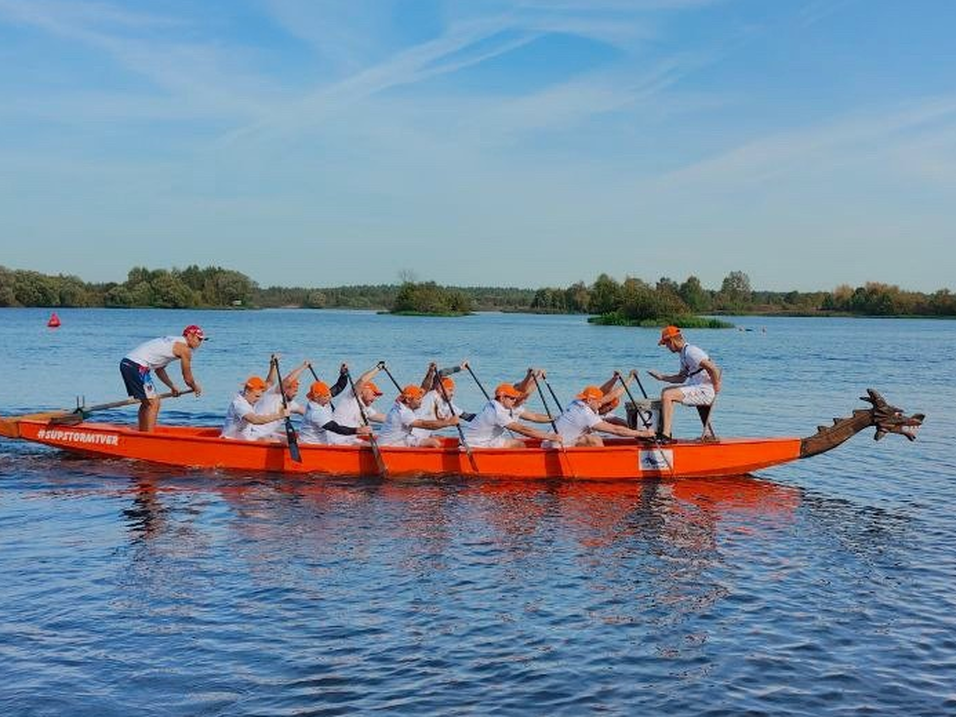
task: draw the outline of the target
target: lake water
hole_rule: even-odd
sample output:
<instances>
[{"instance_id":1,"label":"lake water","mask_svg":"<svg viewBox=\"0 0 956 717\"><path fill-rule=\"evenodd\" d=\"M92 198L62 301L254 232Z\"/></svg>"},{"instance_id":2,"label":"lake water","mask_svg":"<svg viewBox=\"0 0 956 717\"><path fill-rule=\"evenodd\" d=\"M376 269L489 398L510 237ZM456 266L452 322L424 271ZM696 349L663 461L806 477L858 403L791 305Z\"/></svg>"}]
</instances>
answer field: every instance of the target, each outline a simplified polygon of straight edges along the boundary
<instances>
[{"instance_id":1,"label":"lake water","mask_svg":"<svg viewBox=\"0 0 956 717\"><path fill-rule=\"evenodd\" d=\"M713 421L720 435L805 435L863 405L857 398L870 386L907 412L926 412L926 424L914 444L892 435L875 444L869 431L825 455L737 479L632 484L442 480L333 480L189 472L125 462L78 459L46 448L0 439L0 715L621 714L956 714L956 387L956 321L735 318L743 330L687 332L725 369L725 384ZM310 357L323 378L334 379L340 359L357 373L384 358L400 382L418 382L429 359L447 365L468 357L486 387L518 378L530 364L544 366L560 398L621 369L676 369L676 357L656 345L656 331L589 326L582 317L487 314L458 319L399 318L360 312L213 312L62 310L60 330L46 329L48 310L0 310L0 414L72 406L78 394L93 404L125 397L116 364L139 341L199 323L214 338L198 351L194 366L206 394L165 402L161 421L218 424L233 392L249 373L265 374L270 351L282 352L285 370ZM468 409L481 405L478 388L459 373L457 402ZM699 434L695 411L678 409L676 433ZM134 409L109 414L132 422Z\"/></svg>"}]
</instances>

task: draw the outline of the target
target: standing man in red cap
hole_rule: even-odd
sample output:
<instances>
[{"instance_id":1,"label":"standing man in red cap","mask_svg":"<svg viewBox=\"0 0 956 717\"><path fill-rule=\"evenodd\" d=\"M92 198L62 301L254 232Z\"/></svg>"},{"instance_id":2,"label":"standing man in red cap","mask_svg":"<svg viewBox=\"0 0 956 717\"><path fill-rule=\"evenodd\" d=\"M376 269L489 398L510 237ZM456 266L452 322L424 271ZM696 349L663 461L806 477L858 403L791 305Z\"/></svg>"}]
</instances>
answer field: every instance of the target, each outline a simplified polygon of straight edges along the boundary
<instances>
[{"instance_id":1,"label":"standing man in red cap","mask_svg":"<svg viewBox=\"0 0 956 717\"><path fill-rule=\"evenodd\" d=\"M175 360L180 360L183 380L198 397L202 392L200 384L195 380L191 368L192 353L207 339L202 329L196 325L189 325L183 331L181 336L166 336L142 343L127 354L120 363L120 370L129 396L139 399L141 403L138 416L139 431L149 432L155 429L161 402L153 385L152 371L177 397L181 392L166 372L166 366Z\"/></svg>"},{"instance_id":2,"label":"standing man in red cap","mask_svg":"<svg viewBox=\"0 0 956 717\"><path fill-rule=\"evenodd\" d=\"M664 388L661 393L661 405L662 425L659 439L665 441L671 440L673 410L675 402L690 406L711 406L721 386L721 371L703 350L696 346L687 343L677 326L666 326L662 331L659 344L667 347L671 352L680 354L680 368L677 374L665 375L655 370L648 371L649 375L660 381L682 385Z\"/></svg>"}]
</instances>

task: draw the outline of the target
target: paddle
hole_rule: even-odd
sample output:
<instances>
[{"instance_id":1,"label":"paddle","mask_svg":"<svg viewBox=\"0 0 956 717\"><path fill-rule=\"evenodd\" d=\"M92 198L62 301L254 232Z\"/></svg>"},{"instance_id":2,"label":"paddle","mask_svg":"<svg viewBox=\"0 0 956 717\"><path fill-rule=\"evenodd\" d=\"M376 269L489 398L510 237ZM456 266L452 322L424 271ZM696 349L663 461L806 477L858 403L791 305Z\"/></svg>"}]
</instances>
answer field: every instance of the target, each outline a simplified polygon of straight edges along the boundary
<instances>
[{"instance_id":1,"label":"paddle","mask_svg":"<svg viewBox=\"0 0 956 717\"><path fill-rule=\"evenodd\" d=\"M137 398L129 398L127 399L90 406L79 406L72 411L63 410L23 415L9 418L17 420L48 421L53 424L62 425L70 425L81 422L94 412L132 405L142 402ZM175 394L170 392L155 396L160 399L172 398L193 392L193 389L188 389Z\"/></svg>"},{"instance_id":2,"label":"paddle","mask_svg":"<svg viewBox=\"0 0 956 717\"><path fill-rule=\"evenodd\" d=\"M545 396L541 390L537 375L532 370L532 375L535 385L540 396L546 412L551 423L554 433L558 434L555 421L552 415ZM572 478L576 478L567 453L567 449L562 440L558 442L563 456L569 472ZM556 404L560 409L560 403Z\"/></svg>"},{"instance_id":3,"label":"paddle","mask_svg":"<svg viewBox=\"0 0 956 717\"><path fill-rule=\"evenodd\" d=\"M556 405L560 409L563 404L559 401L555 393L547 380L546 376L543 377L544 382ZM563 409L561 412L563 413Z\"/></svg>"},{"instance_id":4,"label":"paddle","mask_svg":"<svg viewBox=\"0 0 956 717\"><path fill-rule=\"evenodd\" d=\"M466 439L462 428L459 424L455 424L459 434L461 443L465 448L473 469L477 474L479 471L476 460ZM439 377L436 383L451 415L455 416L454 408L440 377Z\"/></svg>"},{"instance_id":5,"label":"paddle","mask_svg":"<svg viewBox=\"0 0 956 717\"><path fill-rule=\"evenodd\" d=\"M643 416L626 382L623 377L618 371L614 373L620 381L631 402L634 406L635 410L647 429L654 430L650 425L650 421ZM663 450L663 447L655 435L652 439L658 451L668 468L673 477L674 469ZM637 372L635 370L633 373L643 394L645 399L648 398L647 394L644 390Z\"/></svg>"},{"instance_id":6,"label":"paddle","mask_svg":"<svg viewBox=\"0 0 956 717\"><path fill-rule=\"evenodd\" d=\"M290 455L293 461L301 463L302 459L298 444L297 434L289 416L285 416L284 421L285 432ZM279 371L279 363L277 358L273 358L273 365L275 369L277 382L283 408L287 410L288 406L281 375Z\"/></svg>"},{"instance_id":7,"label":"paddle","mask_svg":"<svg viewBox=\"0 0 956 717\"><path fill-rule=\"evenodd\" d=\"M491 398L479 380L469 364L466 367L469 373L483 394L486 399L490 402Z\"/></svg>"},{"instance_id":8,"label":"paddle","mask_svg":"<svg viewBox=\"0 0 956 717\"><path fill-rule=\"evenodd\" d=\"M388 369L385 361L379 361L377 365L381 370L385 371L385 372L399 393L402 393L402 388Z\"/></svg>"},{"instance_id":9,"label":"paddle","mask_svg":"<svg viewBox=\"0 0 956 717\"><path fill-rule=\"evenodd\" d=\"M375 461L380 473L383 478L388 478L388 473L387 468L381 455L374 433L369 433L369 440ZM361 419L365 425L370 427L361 399L356 390L355 385L348 370L346 370L345 374L360 412Z\"/></svg>"}]
</instances>

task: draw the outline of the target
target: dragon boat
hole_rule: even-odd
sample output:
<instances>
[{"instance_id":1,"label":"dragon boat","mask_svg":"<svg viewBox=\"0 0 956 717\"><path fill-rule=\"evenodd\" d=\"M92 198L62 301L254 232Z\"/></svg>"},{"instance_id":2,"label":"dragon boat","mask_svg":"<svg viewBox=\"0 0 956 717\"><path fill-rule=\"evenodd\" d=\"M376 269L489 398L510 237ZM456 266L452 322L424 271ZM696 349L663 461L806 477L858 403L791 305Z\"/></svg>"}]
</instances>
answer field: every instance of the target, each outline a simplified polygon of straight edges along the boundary
<instances>
[{"instance_id":1,"label":"dragon boat","mask_svg":"<svg viewBox=\"0 0 956 717\"><path fill-rule=\"evenodd\" d=\"M127 425L87 421L82 410L0 418L0 436L43 444L77 454L137 460L192 469L217 469L323 475L373 476L386 474L390 476L487 476L534 479L547 478L588 479L701 478L740 475L827 452L868 427L875 427L875 440L893 432L914 441L924 414L905 415L902 410L887 403L878 392L870 388L862 399L872 407L853 411L849 417L834 418L831 426L821 426L810 437L729 438L680 439L665 444L649 439L607 439L603 447L544 448L538 441L528 439L522 449L466 448L455 438L443 438L442 447L430 448L380 446L377 456L371 445L349 446L298 444L300 461L293 460L288 444L278 441L244 441L219 438L219 427L162 426L147 434Z\"/></svg>"}]
</instances>

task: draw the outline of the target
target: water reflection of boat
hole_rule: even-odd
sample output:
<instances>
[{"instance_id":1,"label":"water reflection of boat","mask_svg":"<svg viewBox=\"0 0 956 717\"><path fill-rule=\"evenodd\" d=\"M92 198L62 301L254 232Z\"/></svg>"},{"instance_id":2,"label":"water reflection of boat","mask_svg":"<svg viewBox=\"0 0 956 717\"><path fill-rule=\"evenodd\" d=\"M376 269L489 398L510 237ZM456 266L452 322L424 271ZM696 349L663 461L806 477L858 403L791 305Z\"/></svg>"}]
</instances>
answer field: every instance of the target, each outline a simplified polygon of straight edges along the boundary
<instances>
[{"instance_id":1,"label":"water reflection of boat","mask_svg":"<svg viewBox=\"0 0 956 717\"><path fill-rule=\"evenodd\" d=\"M875 426L877 439L888 433L898 433L912 439L924 416L904 416L901 410L886 403L877 392L870 390L864 399L872 404L871 409L859 410L808 437L724 438L713 440L680 440L665 444L649 440L609 439L604 447L543 448L539 442L528 440L524 449L474 448L467 454L454 438L446 438L440 448L381 447L381 456L390 476L415 475L505 476L518 478L625 479L693 478L740 475L828 451L867 427ZM221 439L216 428L164 426L151 433L142 433L130 427L107 423L78 423L73 412L68 425L59 425L57 416L0 418L0 435L49 445L68 451L101 456L120 457L191 468L362 476L375 476L381 471L370 446L301 445L301 461L293 460L288 447L279 442L253 442Z\"/></svg>"}]
</instances>

